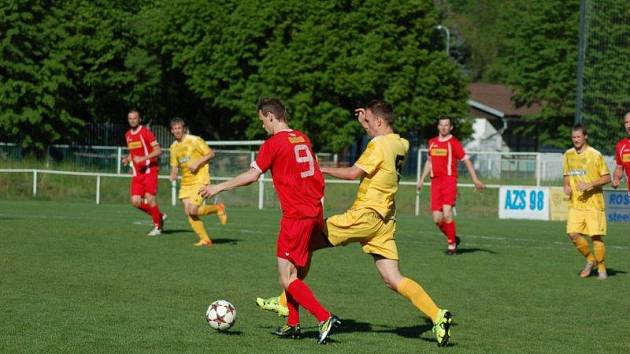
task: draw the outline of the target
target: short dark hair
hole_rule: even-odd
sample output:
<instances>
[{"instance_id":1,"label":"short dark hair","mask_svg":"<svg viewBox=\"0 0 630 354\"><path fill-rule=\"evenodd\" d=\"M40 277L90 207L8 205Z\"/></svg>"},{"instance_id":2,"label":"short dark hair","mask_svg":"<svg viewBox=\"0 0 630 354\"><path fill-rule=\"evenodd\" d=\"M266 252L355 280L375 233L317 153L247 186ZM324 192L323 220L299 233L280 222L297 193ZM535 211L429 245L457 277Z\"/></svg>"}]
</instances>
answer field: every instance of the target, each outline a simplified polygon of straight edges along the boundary
<instances>
[{"instance_id":1,"label":"short dark hair","mask_svg":"<svg viewBox=\"0 0 630 354\"><path fill-rule=\"evenodd\" d=\"M453 120L451 117L444 115L440 116L437 120L438 125L439 123L439 121L444 120L448 120L451 126L453 126L454 125Z\"/></svg>"},{"instance_id":2,"label":"short dark hair","mask_svg":"<svg viewBox=\"0 0 630 354\"><path fill-rule=\"evenodd\" d=\"M128 112L128 114L132 114L133 113L137 114L138 118L142 121L142 117L138 109L134 108L131 108Z\"/></svg>"},{"instance_id":3,"label":"short dark hair","mask_svg":"<svg viewBox=\"0 0 630 354\"><path fill-rule=\"evenodd\" d=\"M580 123L576 123L572 128L572 132L577 131L581 131L585 136L588 135L586 127Z\"/></svg>"},{"instance_id":4,"label":"short dark hair","mask_svg":"<svg viewBox=\"0 0 630 354\"><path fill-rule=\"evenodd\" d=\"M175 125L180 124L185 128L187 127L187 124L185 120L181 118L177 117L170 119L170 121L169 126L171 127Z\"/></svg>"},{"instance_id":5,"label":"short dark hair","mask_svg":"<svg viewBox=\"0 0 630 354\"><path fill-rule=\"evenodd\" d=\"M384 120L392 127L395 121L395 116L393 106L389 102L379 99L373 99L366 105L366 109L371 111L377 116Z\"/></svg>"},{"instance_id":6,"label":"short dark hair","mask_svg":"<svg viewBox=\"0 0 630 354\"><path fill-rule=\"evenodd\" d=\"M258 100L257 105L257 111L263 112L261 113L266 116L270 112L274 114L274 116L280 120L287 121L288 117L287 111L280 99L276 98L269 98L263 97Z\"/></svg>"}]
</instances>

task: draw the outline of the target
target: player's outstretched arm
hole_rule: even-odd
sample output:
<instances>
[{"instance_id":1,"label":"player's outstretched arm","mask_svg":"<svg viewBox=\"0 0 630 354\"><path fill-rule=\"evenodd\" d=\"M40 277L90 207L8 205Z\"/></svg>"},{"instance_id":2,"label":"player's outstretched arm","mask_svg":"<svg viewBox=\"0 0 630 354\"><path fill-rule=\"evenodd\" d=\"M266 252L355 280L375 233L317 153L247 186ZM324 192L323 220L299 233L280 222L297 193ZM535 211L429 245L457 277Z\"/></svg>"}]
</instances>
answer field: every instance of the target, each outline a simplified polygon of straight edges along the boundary
<instances>
[{"instance_id":1,"label":"player's outstretched arm","mask_svg":"<svg viewBox=\"0 0 630 354\"><path fill-rule=\"evenodd\" d=\"M204 197L209 198L221 192L243 186L251 184L258 180L262 172L254 168L250 168L249 170L235 177L230 180L214 185L206 185L200 188L199 194Z\"/></svg>"},{"instance_id":2,"label":"player's outstretched arm","mask_svg":"<svg viewBox=\"0 0 630 354\"><path fill-rule=\"evenodd\" d=\"M478 191L483 191L481 190L485 189L485 185L481 182L477 176L471 161L469 159L465 159L467 160L464 160L465 165L473 181L473 183Z\"/></svg>"},{"instance_id":3,"label":"player's outstretched arm","mask_svg":"<svg viewBox=\"0 0 630 354\"><path fill-rule=\"evenodd\" d=\"M322 173L338 178L346 180L353 180L361 178L365 175L364 171L355 165L349 167L340 167L342 168L334 167L322 167L321 169Z\"/></svg>"}]
</instances>

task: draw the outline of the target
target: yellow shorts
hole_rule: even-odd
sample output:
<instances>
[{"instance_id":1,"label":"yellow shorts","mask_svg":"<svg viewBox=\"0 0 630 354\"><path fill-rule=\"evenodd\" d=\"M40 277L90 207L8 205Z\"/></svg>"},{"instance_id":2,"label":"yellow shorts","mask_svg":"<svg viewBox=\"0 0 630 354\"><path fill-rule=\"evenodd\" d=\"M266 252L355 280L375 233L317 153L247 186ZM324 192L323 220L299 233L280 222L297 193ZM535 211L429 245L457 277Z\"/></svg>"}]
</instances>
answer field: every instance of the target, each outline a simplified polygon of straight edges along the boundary
<instances>
[{"instance_id":1,"label":"yellow shorts","mask_svg":"<svg viewBox=\"0 0 630 354\"><path fill-rule=\"evenodd\" d=\"M567 226L567 234L573 234L577 233L589 236L606 235L607 231L607 224L605 212L598 210L583 210L570 208L568 213Z\"/></svg>"},{"instance_id":2,"label":"yellow shorts","mask_svg":"<svg viewBox=\"0 0 630 354\"><path fill-rule=\"evenodd\" d=\"M370 254L375 254L380 255L388 259L399 260L395 239L396 222L393 218L386 222L381 218L379 214L370 209L362 209L360 210L349 210L345 213L329 217L326 221L326 229L329 241L333 246L344 245L355 242L361 243L363 252Z\"/></svg>"},{"instance_id":3,"label":"yellow shorts","mask_svg":"<svg viewBox=\"0 0 630 354\"><path fill-rule=\"evenodd\" d=\"M199 189L204 185L199 184L198 185L188 186L180 188L178 197L181 201L183 199L187 199L193 204L199 206L203 205L204 198L198 194Z\"/></svg>"}]
</instances>

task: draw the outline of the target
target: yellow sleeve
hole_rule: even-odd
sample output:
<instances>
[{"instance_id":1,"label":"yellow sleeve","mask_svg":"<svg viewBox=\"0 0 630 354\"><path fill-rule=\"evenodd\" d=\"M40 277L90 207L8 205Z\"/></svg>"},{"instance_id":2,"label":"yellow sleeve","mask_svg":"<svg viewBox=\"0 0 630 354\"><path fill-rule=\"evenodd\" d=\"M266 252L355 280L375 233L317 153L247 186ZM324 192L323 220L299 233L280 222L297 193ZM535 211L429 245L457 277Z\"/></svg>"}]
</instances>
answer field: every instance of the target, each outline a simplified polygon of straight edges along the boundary
<instances>
[{"instance_id":1,"label":"yellow sleeve","mask_svg":"<svg viewBox=\"0 0 630 354\"><path fill-rule=\"evenodd\" d=\"M605 161L605 160L601 154L598 157L598 171L600 176L604 176L605 175L610 174L607 164Z\"/></svg>"},{"instance_id":2,"label":"yellow sleeve","mask_svg":"<svg viewBox=\"0 0 630 354\"><path fill-rule=\"evenodd\" d=\"M208 154L212 151L205 141L200 138L196 138L194 144L194 148L202 155L200 156L204 156Z\"/></svg>"},{"instance_id":3,"label":"yellow sleeve","mask_svg":"<svg viewBox=\"0 0 630 354\"><path fill-rule=\"evenodd\" d=\"M169 152L170 150L170 166L173 167L178 167L178 163L177 158L175 151L174 145L173 143L170 147Z\"/></svg>"},{"instance_id":4,"label":"yellow sleeve","mask_svg":"<svg viewBox=\"0 0 630 354\"><path fill-rule=\"evenodd\" d=\"M368 145L365 150L355 164L359 168L365 172L369 175L373 173L381 164L383 162L382 151L375 145L377 145L373 139Z\"/></svg>"},{"instance_id":5,"label":"yellow sleeve","mask_svg":"<svg viewBox=\"0 0 630 354\"><path fill-rule=\"evenodd\" d=\"M567 154L566 152L563 156L563 176L567 176L568 174L568 159Z\"/></svg>"}]
</instances>

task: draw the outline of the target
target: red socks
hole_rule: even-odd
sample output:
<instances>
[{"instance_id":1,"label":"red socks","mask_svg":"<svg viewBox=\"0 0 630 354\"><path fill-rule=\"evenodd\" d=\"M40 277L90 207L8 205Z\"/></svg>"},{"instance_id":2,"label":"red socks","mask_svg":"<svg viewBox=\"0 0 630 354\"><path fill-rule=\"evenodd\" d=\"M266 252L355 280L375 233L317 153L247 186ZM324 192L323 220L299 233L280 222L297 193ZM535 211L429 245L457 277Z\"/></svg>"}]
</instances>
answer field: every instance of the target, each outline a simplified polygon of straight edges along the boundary
<instances>
[{"instance_id":1,"label":"red socks","mask_svg":"<svg viewBox=\"0 0 630 354\"><path fill-rule=\"evenodd\" d=\"M300 279L296 279L286 288L287 296L287 304L289 308L289 313L288 324L294 326L299 323L299 319L298 306L302 306L314 316L320 322L327 320L331 315L319 302L315 297L310 288Z\"/></svg>"},{"instance_id":2,"label":"red socks","mask_svg":"<svg viewBox=\"0 0 630 354\"><path fill-rule=\"evenodd\" d=\"M455 221L451 221L450 223L443 222L439 222L435 224L442 232L447 238L449 244L455 244L456 242L456 232Z\"/></svg>"},{"instance_id":3,"label":"red socks","mask_svg":"<svg viewBox=\"0 0 630 354\"><path fill-rule=\"evenodd\" d=\"M153 222L156 227L160 228L161 224L162 213L160 211L158 205L152 206L154 207L149 206L149 204L142 202L141 202L139 207L137 208L140 210L151 216Z\"/></svg>"}]
</instances>

